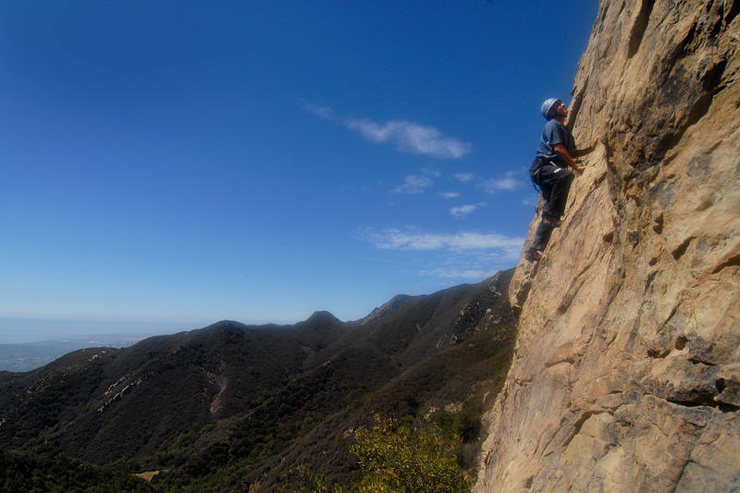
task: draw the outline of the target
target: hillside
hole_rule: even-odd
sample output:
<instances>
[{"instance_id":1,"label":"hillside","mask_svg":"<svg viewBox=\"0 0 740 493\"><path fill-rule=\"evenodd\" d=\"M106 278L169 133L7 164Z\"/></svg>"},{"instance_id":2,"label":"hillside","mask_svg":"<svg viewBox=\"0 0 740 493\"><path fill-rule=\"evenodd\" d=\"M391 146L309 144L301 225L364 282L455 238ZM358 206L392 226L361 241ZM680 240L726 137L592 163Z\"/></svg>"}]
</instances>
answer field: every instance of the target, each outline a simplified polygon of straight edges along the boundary
<instances>
[{"instance_id":1,"label":"hillside","mask_svg":"<svg viewBox=\"0 0 740 493\"><path fill-rule=\"evenodd\" d=\"M306 321L290 326L248 326L227 320L203 329L147 339L125 349L84 349L67 355L40 369L25 373L0 372L0 447L19 452L70 457L128 472L167 470L151 483L158 489L246 489L257 484L262 490L299 485L302 468L348 483L358 472L348 451L346 430L369 422L372 412L399 417L427 417L446 412L463 412L467 414L466 461L472 467L479 447L477 417L500 385L510 362L513 345L513 319L506 295L512 272L508 270L481 284L460 286L425 296L399 296L358 322L343 323L327 312L317 312Z\"/></svg>"},{"instance_id":2,"label":"hillside","mask_svg":"<svg viewBox=\"0 0 740 493\"><path fill-rule=\"evenodd\" d=\"M512 304L520 314L515 356L504 388L486 418L487 438L476 491L736 491L740 486L740 334L739 271L740 170L739 3L722 1L602 0L587 50L579 62L569 123L578 142L586 146L593 137L600 137L599 149L584 160L588 170L574 182L564 224L556 230L540 263L520 262L510 288Z\"/></svg>"}]
</instances>

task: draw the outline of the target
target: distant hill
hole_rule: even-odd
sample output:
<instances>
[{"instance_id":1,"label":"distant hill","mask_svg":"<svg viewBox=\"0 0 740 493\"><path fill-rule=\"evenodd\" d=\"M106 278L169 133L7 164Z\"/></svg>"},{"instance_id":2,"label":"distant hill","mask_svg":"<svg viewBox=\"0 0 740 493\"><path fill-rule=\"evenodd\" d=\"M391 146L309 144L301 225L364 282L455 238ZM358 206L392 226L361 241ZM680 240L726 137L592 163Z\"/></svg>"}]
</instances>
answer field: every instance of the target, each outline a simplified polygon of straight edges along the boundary
<instances>
[{"instance_id":1,"label":"distant hill","mask_svg":"<svg viewBox=\"0 0 740 493\"><path fill-rule=\"evenodd\" d=\"M327 312L317 312L304 322L288 326L249 326L226 320L205 328L168 336L151 337L125 349L102 348L77 350L39 369L24 373L0 372L0 447L19 452L47 455L55 453L128 472L167 470L152 482L153 487L165 489L247 489L252 484L269 491L273 486L297 487L303 468L347 484L358 472L348 451L346 430L368 422L372 412L419 419L441 414L474 416L464 425L467 463L472 465L479 445L477 420L485 401L490 401L504 380L512 355L514 322L506 295L512 271L506 271L483 283L456 287L430 295L397 297L362 320L345 324Z\"/></svg>"},{"instance_id":2,"label":"distant hill","mask_svg":"<svg viewBox=\"0 0 740 493\"><path fill-rule=\"evenodd\" d=\"M41 367L72 351L85 348L102 346L120 348L129 346L153 335L154 334L99 334L64 338L27 343L5 344L0 344L0 371L26 372Z\"/></svg>"}]
</instances>

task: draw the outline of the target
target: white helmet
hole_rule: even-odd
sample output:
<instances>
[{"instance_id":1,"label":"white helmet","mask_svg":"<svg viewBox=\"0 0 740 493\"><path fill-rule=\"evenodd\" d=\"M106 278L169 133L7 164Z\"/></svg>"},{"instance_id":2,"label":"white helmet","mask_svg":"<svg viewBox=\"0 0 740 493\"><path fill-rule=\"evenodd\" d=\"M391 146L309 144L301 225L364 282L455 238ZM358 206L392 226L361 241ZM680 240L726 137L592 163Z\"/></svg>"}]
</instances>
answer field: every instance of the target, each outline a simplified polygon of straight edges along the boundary
<instances>
[{"instance_id":1,"label":"white helmet","mask_svg":"<svg viewBox=\"0 0 740 493\"><path fill-rule=\"evenodd\" d=\"M541 110L542 115L546 120L550 120L549 114L551 109L555 106L562 102L560 99L554 98L549 98L542 103Z\"/></svg>"}]
</instances>

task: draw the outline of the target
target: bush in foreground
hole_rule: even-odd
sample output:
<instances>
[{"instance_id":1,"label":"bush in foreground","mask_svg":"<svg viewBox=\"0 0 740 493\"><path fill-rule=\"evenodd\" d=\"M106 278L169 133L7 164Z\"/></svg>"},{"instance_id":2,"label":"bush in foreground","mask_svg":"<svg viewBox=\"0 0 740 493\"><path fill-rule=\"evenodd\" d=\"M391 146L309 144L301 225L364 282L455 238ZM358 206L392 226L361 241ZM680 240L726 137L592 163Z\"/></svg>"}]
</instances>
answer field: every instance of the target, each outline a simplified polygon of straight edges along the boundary
<instances>
[{"instance_id":1,"label":"bush in foreground","mask_svg":"<svg viewBox=\"0 0 740 493\"><path fill-rule=\"evenodd\" d=\"M460 493L469 491L472 485L472 478L459 463L458 459L462 441L458 435L446 432L433 422L415 426L409 423L399 424L396 420L375 415L375 421L371 428L361 427L353 432L355 442L350 448L351 453L355 455L363 473L361 480L349 489L338 486L330 490L323 478L308 474L304 475L305 491L342 493L346 492L379 493L389 492L428 493L442 492L449 493Z\"/></svg>"}]
</instances>

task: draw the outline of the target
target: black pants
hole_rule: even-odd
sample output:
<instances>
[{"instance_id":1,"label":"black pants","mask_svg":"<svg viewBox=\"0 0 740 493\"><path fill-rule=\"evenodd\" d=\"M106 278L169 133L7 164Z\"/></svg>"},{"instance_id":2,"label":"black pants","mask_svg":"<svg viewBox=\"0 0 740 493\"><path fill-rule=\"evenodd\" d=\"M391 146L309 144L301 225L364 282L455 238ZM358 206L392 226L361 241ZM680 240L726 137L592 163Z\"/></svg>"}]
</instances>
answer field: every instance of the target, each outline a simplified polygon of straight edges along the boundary
<instances>
[{"instance_id":1,"label":"black pants","mask_svg":"<svg viewBox=\"0 0 740 493\"><path fill-rule=\"evenodd\" d=\"M532 178L540 187L544 202L542 218L556 220L561 218L564 212L569 191L575 175L565 167L561 167L549 161L538 160L534 162L530 171ZM531 249L543 250L549 241L553 226L545 221L540 221L536 230Z\"/></svg>"}]
</instances>

